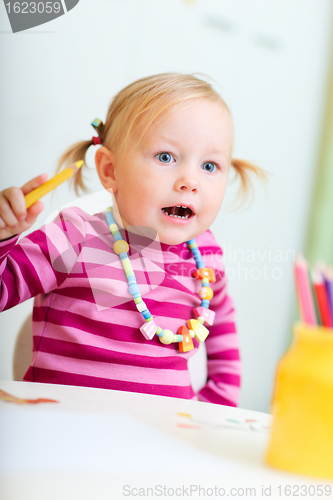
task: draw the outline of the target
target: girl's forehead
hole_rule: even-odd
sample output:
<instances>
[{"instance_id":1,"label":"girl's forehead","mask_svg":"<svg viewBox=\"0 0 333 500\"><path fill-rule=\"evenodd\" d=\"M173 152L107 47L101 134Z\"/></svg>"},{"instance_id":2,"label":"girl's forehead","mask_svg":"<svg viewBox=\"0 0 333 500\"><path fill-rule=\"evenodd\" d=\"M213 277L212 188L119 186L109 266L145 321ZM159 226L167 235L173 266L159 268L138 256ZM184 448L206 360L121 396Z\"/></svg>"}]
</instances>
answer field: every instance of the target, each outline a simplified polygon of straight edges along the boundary
<instances>
[{"instance_id":1,"label":"girl's forehead","mask_svg":"<svg viewBox=\"0 0 333 500\"><path fill-rule=\"evenodd\" d=\"M223 129L227 128L231 130L233 136L233 123L229 109L219 101L214 101L206 99L193 99L193 100L182 102L175 105L161 113L153 120L149 124L146 128L143 138L150 139L167 129L172 133L174 126L181 126L185 124L190 128L197 126L208 127L212 122Z\"/></svg>"}]
</instances>

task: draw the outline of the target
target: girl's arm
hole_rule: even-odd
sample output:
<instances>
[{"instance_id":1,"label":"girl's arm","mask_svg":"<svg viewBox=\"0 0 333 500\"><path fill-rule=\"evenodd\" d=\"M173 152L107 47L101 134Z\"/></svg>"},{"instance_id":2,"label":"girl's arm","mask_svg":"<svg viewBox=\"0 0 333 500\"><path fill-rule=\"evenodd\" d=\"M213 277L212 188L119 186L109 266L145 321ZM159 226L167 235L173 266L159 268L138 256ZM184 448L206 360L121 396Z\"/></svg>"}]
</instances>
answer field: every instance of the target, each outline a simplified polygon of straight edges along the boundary
<instances>
[{"instance_id":1,"label":"girl's arm","mask_svg":"<svg viewBox=\"0 0 333 500\"><path fill-rule=\"evenodd\" d=\"M233 303L227 292L227 287L225 275L221 271L216 274L222 277L216 281L214 288L214 296L210 304L210 308L216 312L214 325L208 328L210 332L206 340L208 377L207 384L199 391L198 396L199 400L219 404L231 406L237 406L240 389L241 369L238 338L235 324Z\"/></svg>"},{"instance_id":2,"label":"girl's arm","mask_svg":"<svg viewBox=\"0 0 333 500\"><path fill-rule=\"evenodd\" d=\"M17 242L18 236L0 242L0 277L1 283L0 312L39 294L45 294L60 287L72 271L78 259L85 236L85 224L76 209L66 209L51 223L34 232Z\"/></svg>"}]
</instances>

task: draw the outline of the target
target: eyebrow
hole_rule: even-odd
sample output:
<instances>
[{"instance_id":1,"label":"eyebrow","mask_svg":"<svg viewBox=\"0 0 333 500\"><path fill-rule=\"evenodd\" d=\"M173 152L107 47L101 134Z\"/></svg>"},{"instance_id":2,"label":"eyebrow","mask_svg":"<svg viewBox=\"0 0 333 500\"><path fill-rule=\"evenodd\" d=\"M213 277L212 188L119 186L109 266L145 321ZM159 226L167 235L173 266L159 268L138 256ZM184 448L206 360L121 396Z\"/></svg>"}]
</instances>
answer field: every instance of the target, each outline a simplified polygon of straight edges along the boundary
<instances>
[{"instance_id":1,"label":"eyebrow","mask_svg":"<svg viewBox=\"0 0 333 500\"><path fill-rule=\"evenodd\" d=\"M161 136L153 142L157 142L161 141L169 143L170 145L174 145L176 146L182 143L178 143L177 139L172 139L165 136ZM228 157L230 156L221 149L221 150L213 148L209 151L209 155L212 154L220 154Z\"/></svg>"}]
</instances>

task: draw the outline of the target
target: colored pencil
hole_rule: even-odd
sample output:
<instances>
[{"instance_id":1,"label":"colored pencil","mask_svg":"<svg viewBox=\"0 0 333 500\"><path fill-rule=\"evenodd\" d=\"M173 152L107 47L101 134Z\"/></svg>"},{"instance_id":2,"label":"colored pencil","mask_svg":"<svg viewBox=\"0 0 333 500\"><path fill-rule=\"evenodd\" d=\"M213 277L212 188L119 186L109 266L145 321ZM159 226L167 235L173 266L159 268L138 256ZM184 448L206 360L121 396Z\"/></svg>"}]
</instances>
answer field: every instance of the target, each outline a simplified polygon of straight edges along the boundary
<instances>
[{"instance_id":1,"label":"colored pencil","mask_svg":"<svg viewBox=\"0 0 333 500\"><path fill-rule=\"evenodd\" d=\"M312 280L316 299L318 306L319 313L322 326L329 328L332 326L332 322L328 297L325 284L324 279L321 272L319 267L312 270Z\"/></svg>"},{"instance_id":2,"label":"colored pencil","mask_svg":"<svg viewBox=\"0 0 333 500\"><path fill-rule=\"evenodd\" d=\"M83 165L84 161L77 161L66 168L57 174L47 182L33 190L25 196L26 206L28 208L38 201L42 197L54 189L59 185L76 173L79 168Z\"/></svg>"},{"instance_id":3,"label":"colored pencil","mask_svg":"<svg viewBox=\"0 0 333 500\"><path fill-rule=\"evenodd\" d=\"M303 300L302 302L301 289L299 283L298 275L296 266L295 264L294 269L295 282L296 290L297 301L299 312L299 314L302 322L304 323L306 322L306 318L305 314Z\"/></svg>"},{"instance_id":4,"label":"colored pencil","mask_svg":"<svg viewBox=\"0 0 333 500\"><path fill-rule=\"evenodd\" d=\"M330 310L332 322L332 328L333 326L333 268L330 266L325 266L325 268L323 272L325 285L326 287L327 294Z\"/></svg>"},{"instance_id":5,"label":"colored pencil","mask_svg":"<svg viewBox=\"0 0 333 500\"><path fill-rule=\"evenodd\" d=\"M310 325L316 325L317 323L314 304L313 299L310 282L308 274L308 265L306 261L302 255L297 255L295 263L295 268L296 288L299 295L299 301L302 320L306 323Z\"/></svg>"}]
</instances>

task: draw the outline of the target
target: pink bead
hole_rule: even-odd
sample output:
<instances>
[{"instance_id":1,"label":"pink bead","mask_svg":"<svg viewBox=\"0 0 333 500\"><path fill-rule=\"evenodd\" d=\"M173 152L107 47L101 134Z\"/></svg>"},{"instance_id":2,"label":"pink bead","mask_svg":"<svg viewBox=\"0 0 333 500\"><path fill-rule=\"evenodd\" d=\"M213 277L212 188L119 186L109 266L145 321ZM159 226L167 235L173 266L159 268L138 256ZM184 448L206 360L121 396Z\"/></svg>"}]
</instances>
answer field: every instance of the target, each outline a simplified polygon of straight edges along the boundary
<instances>
[{"instance_id":1,"label":"pink bead","mask_svg":"<svg viewBox=\"0 0 333 500\"><path fill-rule=\"evenodd\" d=\"M194 312L197 317L201 316L205 320L205 324L211 326L213 325L215 317L215 312L204 307L200 306L200 307L194 309Z\"/></svg>"},{"instance_id":2,"label":"pink bead","mask_svg":"<svg viewBox=\"0 0 333 500\"><path fill-rule=\"evenodd\" d=\"M146 340L151 340L154 336L158 328L158 327L154 321L155 320L150 320L152 321L146 322L140 327L140 331L141 331Z\"/></svg>"}]
</instances>

